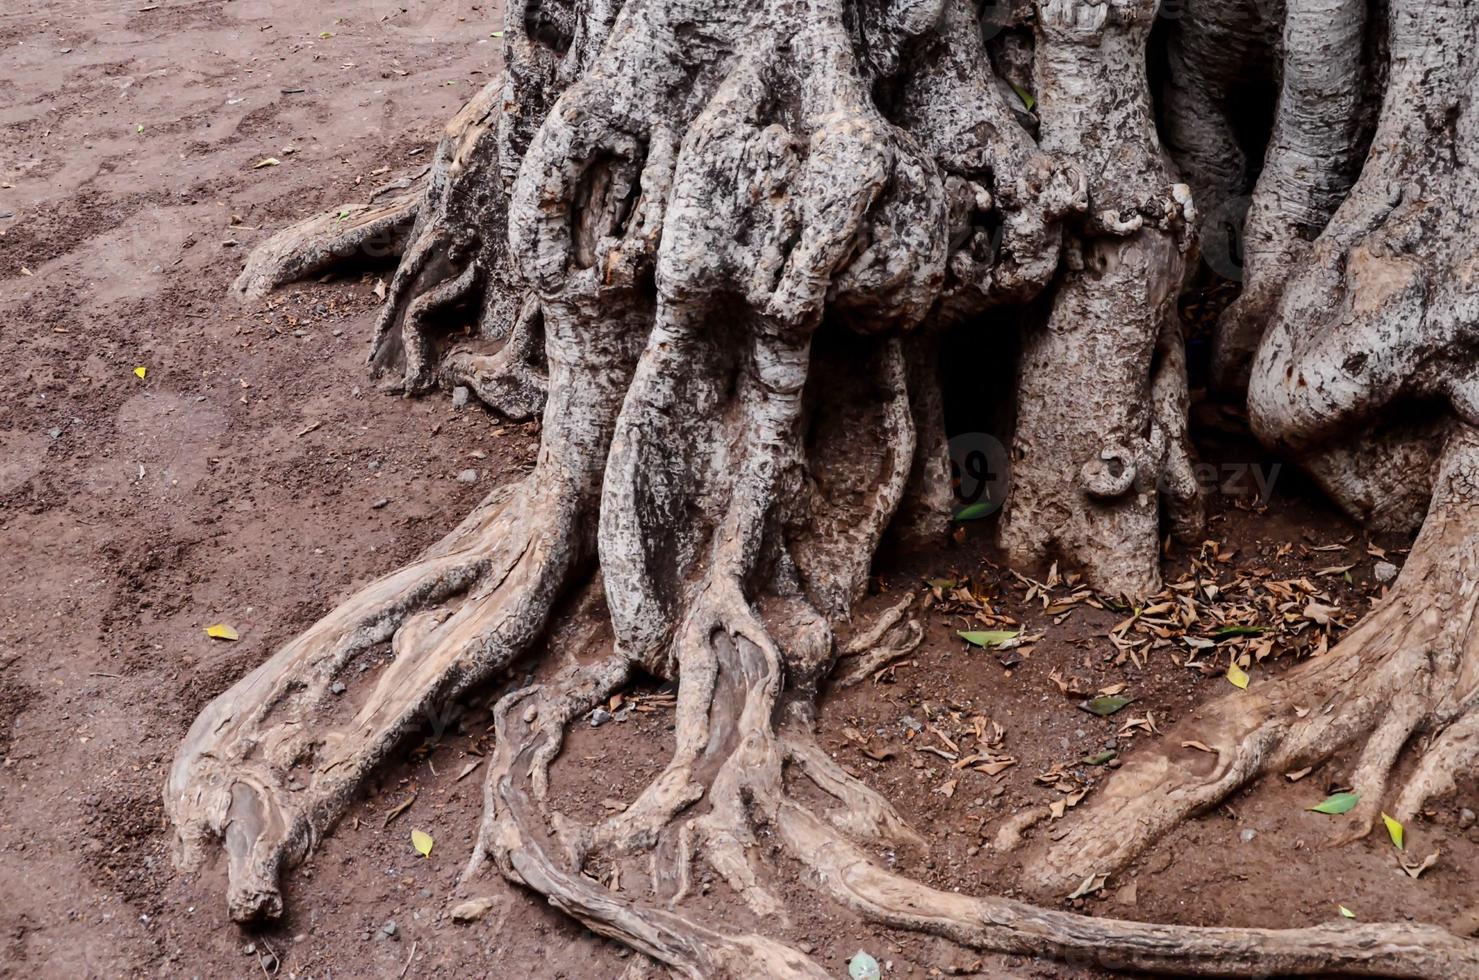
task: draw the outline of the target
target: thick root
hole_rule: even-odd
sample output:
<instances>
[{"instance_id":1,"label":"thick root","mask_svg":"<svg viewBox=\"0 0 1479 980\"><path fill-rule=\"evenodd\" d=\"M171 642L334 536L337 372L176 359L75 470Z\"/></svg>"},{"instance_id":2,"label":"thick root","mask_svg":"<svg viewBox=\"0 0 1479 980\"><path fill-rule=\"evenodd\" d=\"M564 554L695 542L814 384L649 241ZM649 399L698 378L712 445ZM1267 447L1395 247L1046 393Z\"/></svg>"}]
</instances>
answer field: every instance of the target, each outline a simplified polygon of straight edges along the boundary
<instances>
[{"instance_id":1,"label":"thick root","mask_svg":"<svg viewBox=\"0 0 1479 980\"><path fill-rule=\"evenodd\" d=\"M1044 892L1059 892L1091 874L1115 872L1177 822L1212 807L1254 778L1318 764L1355 742L1363 746L1350 779L1360 804L1339 822L1336 844L1365 835L1383 810L1403 821L1411 820L1430 796L1453 788L1453 773L1473 763L1479 712L1479 589L1479 433L1465 426L1450 438L1427 522L1391 595L1329 653L1208 705L1165 737L1166 747L1194 741L1215 749L1215 755L1187 748L1171 748L1130 758L1064 837L1027 856L1027 874ZM1399 757L1419 732L1432 738L1410 779L1392 801L1388 779Z\"/></svg>"},{"instance_id":2,"label":"thick root","mask_svg":"<svg viewBox=\"0 0 1479 980\"><path fill-rule=\"evenodd\" d=\"M365 588L211 703L196 720L179 751L166 785L165 806L181 844L179 859L186 867L201 863L211 842L222 839L228 860L228 910L240 922L281 914L280 873L302 859L342 812L363 779L423 717L504 668L539 637L562 590L594 555L593 516L600 489L600 472L620 402L632 371L643 314L639 307L629 315L587 324L577 338L564 331L569 318L553 317L548 346L552 377L563 384L548 405L540 464L522 485L495 491L475 513L420 561ZM349 719L330 721L330 686L355 655L389 639L395 657Z\"/></svg>"},{"instance_id":3,"label":"thick root","mask_svg":"<svg viewBox=\"0 0 1479 980\"><path fill-rule=\"evenodd\" d=\"M1183 424L1164 432L1151 406L1159 396L1174 396L1174 382L1153 396L1152 367L1157 346L1174 324L1174 303L1181 286L1195 218L1188 188L1176 182L1162 157L1151 112L1143 59L1128 54L1143 49L1157 6L1150 1L1090 6L1056 0L1038 5L1036 67L1046 147L1091 176L1092 213L1067 246L1067 264L1046 319L1027 328L1018 376L1017 420L1012 449L1012 484L999 534L1011 562L1023 568L1060 558L1083 571L1086 583L1105 593L1143 596L1159 591L1159 487L1166 469L1168 445L1174 440L1179 523L1195 523L1197 487L1179 475L1190 470ZM1161 358L1164 371L1180 366L1184 359Z\"/></svg>"},{"instance_id":4,"label":"thick root","mask_svg":"<svg viewBox=\"0 0 1479 980\"><path fill-rule=\"evenodd\" d=\"M345 206L304 220L272 236L250 253L245 268L233 284L233 292L243 300L259 300L284 285L318 275L358 259L381 260L400 256L422 203L423 191L412 182L407 190L386 188L372 195L369 203Z\"/></svg>"},{"instance_id":5,"label":"thick root","mask_svg":"<svg viewBox=\"0 0 1479 980\"><path fill-rule=\"evenodd\" d=\"M229 863L228 909L237 921L276 917L283 910L278 881L281 871L301 860L340 813L363 778L406 732L465 688L501 668L539 633L570 560L572 549L533 539L554 529L534 516L526 489L496 492L466 523L420 561L365 588L214 701L197 718L178 753L166 786L166 810L180 837L182 864L198 865L210 840L222 838ZM331 700L329 687L338 678L353 682L346 668L354 656L389 639L396 658L361 702L351 721L335 724L316 722Z\"/></svg>"},{"instance_id":6,"label":"thick root","mask_svg":"<svg viewBox=\"0 0 1479 980\"><path fill-rule=\"evenodd\" d=\"M805 735L805 710L784 712L793 722L777 729L779 657L747 636L724 633L712 645L718 677L700 677L710 706L707 775L700 787L646 828L649 848L659 833L681 838L677 859L685 863L701 855L759 912L783 922L784 909L764 884L772 873L756 855L759 832L771 833L820 891L881 925L933 933L983 951L1066 959L1072 963L1186 975L1313 974L1317 973L1417 977L1464 975L1479 968L1479 946L1432 927L1389 924L1282 930L1195 928L1108 920L1050 911L1014 901L941 892L878 867L862 846L917 849L922 844L887 803L847 773ZM715 931L679 909L688 889L665 893L652 877L659 905L641 898L627 875L621 891L608 890L585 872L593 851L568 845L579 830L544 806L543 770L559 742L559 726L606 696L623 671L615 660L571 672L563 687L551 693L538 688L510 695L497 709L499 755L488 773L485 820L469 878L490 858L509 879L532 888L603 935L620 939L686 976L712 978L825 976L815 962L778 942ZM789 767L838 804L822 817L791 794L784 775ZM648 790L668 797L666 773ZM701 798L708 801L707 812L687 815Z\"/></svg>"}]
</instances>

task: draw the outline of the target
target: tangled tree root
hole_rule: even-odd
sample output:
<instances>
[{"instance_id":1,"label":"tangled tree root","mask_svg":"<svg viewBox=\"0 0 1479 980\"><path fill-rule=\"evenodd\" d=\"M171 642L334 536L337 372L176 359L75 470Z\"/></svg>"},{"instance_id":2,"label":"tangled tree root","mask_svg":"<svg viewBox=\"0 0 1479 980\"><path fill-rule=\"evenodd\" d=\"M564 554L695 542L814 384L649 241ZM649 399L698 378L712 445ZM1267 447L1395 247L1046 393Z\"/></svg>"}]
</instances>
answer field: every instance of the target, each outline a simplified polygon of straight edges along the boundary
<instances>
[{"instance_id":1,"label":"tangled tree root","mask_svg":"<svg viewBox=\"0 0 1479 980\"><path fill-rule=\"evenodd\" d=\"M626 849L592 850L592 839L614 845L617 835L577 826L547 804L547 768L571 719L599 702L625 679L625 665L618 659L567 672L552 688L529 688L505 697L496 710L498 753L487 775L484 824L465 880L474 883L490 859L511 880L529 887L600 934L617 938L688 977L821 977L828 973L801 952L760 936L722 934L680 910L685 891L664 895L653 872L654 893L642 896L631 871L620 874L621 890L611 890L588 873L596 863L609 869L623 853L650 849L654 866L660 861L659 835L680 838L677 859L685 862L702 853L760 913L783 914L764 885L769 873L755 843L763 835L779 842L819 891L880 925L933 933L976 949L1183 975L1298 975L1329 972L1382 976L1459 976L1479 968L1479 948L1440 929L1406 924L1329 926L1295 930L1192 928L1107 920L1050 911L1020 902L942 892L881 868L868 852L919 844L888 803L843 771L809 740L803 705L782 706L776 656L745 638L724 636L713 643L721 674L713 695L706 755L712 775L698 790L676 794L666 772L614 824L621 825L654 792L676 804L640 815L642 834L621 839ZM836 806L820 815L787 789L790 769L822 791Z\"/></svg>"},{"instance_id":2,"label":"tangled tree root","mask_svg":"<svg viewBox=\"0 0 1479 980\"><path fill-rule=\"evenodd\" d=\"M1326 655L1212 702L1164 737L1165 750L1134 755L1061 839L1028 856L1028 874L1045 891L1061 889L1091 874L1114 872L1185 817L1207 810L1256 777L1317 765L1353 743L1365 742L1349 781L1361 800L1341 824L1333 843L1345 843L1367 834L1383 809L1404 823L1413 819L1428 799L1453 790L1455 774L1470 770L1479 759L1479 591L1479 432L1466 426L1450 437L1427 522L1390 596ZM1388 793L1388 779L1402 752L1418 738L1426 739L1419 761L1393 799ZM1216 754L1180 747L1191 740L1210 747ZM1009 847L1015 836L1010 830L1000 840Z\"/></svg>"},{"instance_id":3,"label":"tangled tree root","mask_svg":"<svg viewBox=\"0 0 1479 980\"><path fill-rule=\"evenodd\" d=\"M470 879L490 864L596 929L691 977L823 977L819 964L771 937L715 930L690 911L694 867L706 865L763 921L784 921L788 904L766 855L771 844L826 896L885 926L928 931L976 948L1178 973L1475 975L1479 946L1427 926L1346 925L1282 931L1159 926L1079 917L1001 899L944 894L877 866L870 854L923 847L892 807L813 743L812 706L881 538L901 514L916 528L938 520L944 443L939 394L922 363L942 328L1055 288L1031 336L1018 384L1017 479L1003 537L1018 560L1063 555L1107 591L1154 592L1160 508L1183 537L1201 524L1187 438L1185 362L1174 315L1196 213L1159 149L1145 72L1154 0L1040 0L1016 28L1031 47L1043 139L1035 145L1008 110L968 0L732 4L719 0L512 4L507 78L476 97L448 128L418 201L312 228L350 244L412 220L372 343L371 366L391 390L415 394L452 381L512 415L544 411L537 468L520 487L498 493L422 560L367 587L211 704L193 726L170 773L165 800L188 863L223 841L232 917L245 921L281 913L280 876L331 827L360 783L428 709L488 679L537 642L557 601L599 567L615 638L612 655L503 698L495 712L497 745ZM1451 442L1442 506L1392 603L1328 657L1292 678L1209 709L1226 772L1155 783L1146 765L1128 771L1145 793L1117 814L1120 839L1080 829L1075 846L1047 849L1043 878L1061 882L1079 855L1116 861L1141 842L1146 798L1182 815L1276 759L1302 758L1362 725L1375 731L1358 779L1375 787L1411 730L1444 726L1433 755L1448 764L1471 758L1474 667L1466 645L1475 556L1467 550L1468 483L1479 453L1469 437ZM550 805L549 774L569 723L640 670L679 682L674 752L663 772L621 812L585 827ZM312 268L333 252L298 231L261 253L242 289L252 293ZM903 603L855 643L858 677L918 640ZM389 640L394 661L336 718L328 689L352 658ZM498 351L444 350L440 314L466 307ZM1342 712L1300 717L1310 691L1331 699L1365 661L1360 692ZM1407 627L1425 631L1407 646L1381 646ZM1423 781L1404 801L1438 787L1438 763ZM1404 710L1375 720L1384 699ZM1455 604L1437 619L1423 603Z\"/></svg>"}]
</instances>

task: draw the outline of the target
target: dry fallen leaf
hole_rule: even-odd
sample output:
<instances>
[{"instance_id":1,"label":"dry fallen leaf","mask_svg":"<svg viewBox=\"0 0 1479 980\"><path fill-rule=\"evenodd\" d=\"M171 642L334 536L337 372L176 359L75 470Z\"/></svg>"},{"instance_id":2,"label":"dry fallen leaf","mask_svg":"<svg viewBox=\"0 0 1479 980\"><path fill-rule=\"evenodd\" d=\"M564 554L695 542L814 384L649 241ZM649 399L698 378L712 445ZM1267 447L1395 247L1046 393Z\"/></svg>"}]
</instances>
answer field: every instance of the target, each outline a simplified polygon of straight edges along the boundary
<instances>
[{"instance_id":1,"label":"dry fallen leaf","mask_svg":"<svg viewBox=\"0 0 1479 980\"><path fill-rule=\"evenodd\" d=\"M275 158L269 157L255 163L252 169L261 169L267 167L274 167L280 165L280 161Z\"/></svg>"},{"instance_id":2,"label":"dry fallen leaf","mask_svg":"<svg viewBox=\"0 0 1479 980\"><path fill-rule=\"evenodd\" d=\"M1418 863L1410 863L1403 859L1399 859L1402 869L1411 877L1416 879L1436 864L1441 853L1436 850Z\"/></svg>"},{"instance_id":3,"label":"dry fallen leaf","mask_svg":"<svg viewBox=\"0 0 1479 980\"><path fill-rule=\"evenodd\" d=\"M204 628L206 633L210 638L231 641L237 641L239 637L238 631L229 625L217 623Z\"/></svg>"},{"instance_id":4,"label":"dry fallen leaf","mask_svg":"<svg viewBox=\"0 0 1479 980\"><path fill-rule=\"evenodd\" d=\"M1079 898L1101 890L1108 879L1108 874L1091 874L1071 893L1066 897L1071 900Z\"/></svg>"},{"instance_id":5,"label":"dry fallen leaf","mask_svg":"<svg viewBox=\"0 0 1479 980\"><path fill-rule=\"evenodd\" d=\"M1181 741L1181 746L1196 749L1196 750L1212 754L1217 754L1217 750L1199 741L1191 740Z\"/></svg>"},{"instance_id":6,"label":"dry fallen leaf","mask_svg":"<svg viewBox=\"0 0 1479 980\"><path fill-rule=\"evenodd\" d=\"M1229 665L1226 677L1229 682L1240 689L1248 689L1250 679L1248 674L1238 664L1234 663Z\"/></svg>"}]
</instances>

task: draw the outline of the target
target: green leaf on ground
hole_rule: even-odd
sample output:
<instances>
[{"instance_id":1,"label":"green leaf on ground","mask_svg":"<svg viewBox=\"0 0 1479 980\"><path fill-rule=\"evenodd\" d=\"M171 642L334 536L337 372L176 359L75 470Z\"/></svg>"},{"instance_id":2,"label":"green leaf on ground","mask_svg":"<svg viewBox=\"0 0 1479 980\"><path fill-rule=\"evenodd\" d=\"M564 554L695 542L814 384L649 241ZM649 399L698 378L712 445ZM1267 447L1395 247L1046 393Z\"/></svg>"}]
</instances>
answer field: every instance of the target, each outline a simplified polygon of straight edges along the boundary
<instances>
[{"instance_id":1,"label":"green leaf on ground","mask_svg":"<svg viewBox=\"0 0 1479 980\"><path fill-rule=\"evenodd\" d=\"M1114 696L1101 696L1085 702L1080 706L1085 710L1101 717L1107 717L1116 713L1132 703L1134 699L1116 695Z\"/></svg>"},{"instance_id":2,"label":"green leaf on ground","mask_svg":"<svg viewBox=\"0 0 1479 980\"><path fill-rule=\"evenodd\" d=\"M1400 850L1404 848L1405 828L1401 822L1383 812L1381 818L1395 847Z\"/></svg>"},{"instance_id":3,"label":"green leaf on ground","mask_svg":"<svg viewBox=\"0 0 1479 980\"><path fill-rule=\"evenodd\" d=\"M1311 811L1331 815L1345 814L1354 808L1359 801L1359 794L1346 792L1333 794L1320 803L1306 809Z\"/></svg>"},{"instance_id":4,"label":"green leaf on ground","mask_svg":"<svg viewBox=\"0 0 1479 980\"><path fill-rule=\"evenodd\" d=\"M1017 637L1018 633L1014 631L958 631L958 636L972 645L985 648L999 645Z\"/></svg>"}]
</instances>

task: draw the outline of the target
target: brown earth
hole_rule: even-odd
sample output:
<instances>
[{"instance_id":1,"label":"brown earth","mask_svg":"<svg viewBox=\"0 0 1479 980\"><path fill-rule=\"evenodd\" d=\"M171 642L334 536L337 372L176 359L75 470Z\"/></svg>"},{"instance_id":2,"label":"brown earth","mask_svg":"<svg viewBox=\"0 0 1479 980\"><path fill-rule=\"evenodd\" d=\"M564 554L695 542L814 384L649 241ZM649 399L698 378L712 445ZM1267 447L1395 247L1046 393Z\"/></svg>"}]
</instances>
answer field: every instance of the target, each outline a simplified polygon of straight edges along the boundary
<instances>
[{"instance_id":1,"label":"brown earth","mask_svg":"<svg viewBox=\"0 0 1479 980\"><path fill-rule=\"evenodd\" d=\"M234 976L346 977L618 976L631 958L520 892L490 881L499 903L480 923L454 926L446 913L480 813L480 770L458 778L487 746L487 704L534 665L487 691L458 716L431 720L288 883L289 918L265 932L246 934L225 921L221 871L185 877L173 871L159 791L178 739L201 706L358 585L410 558L452 526L486 490L530 466L538 431L453 407L444 395L412 402L378 395L364 373L375 272L290 289L268 304L243 309L226 297L245 250L271 230L423 166L443 121L496 70L497 7L439 0L164 0L9 0L0 16L0 494L0 850L0 975L21 977ZM933 610L926 643L888 678L827 697L822 710L822 744L893 800L932 844L928 862L900 866L942 888L1011 893L1017 865L986 846L1002 818L1063 796L1034 778L1059 763L1092 789L1108 769L1085 763L1111 741L1123 756L1156 734L1119 735L1125 720L1150 713L1161 730L1227 682L1176 664L1188 651L1173 642L1122 665L1105 635L1125 614L1079 606L1061 622L989 561L988 525L974 525L936 554L887 562L863 618L927 577L966 581L1043 640L1013 668L957 639L967 619ZM1410 918L1450 924L1471 913L1479 861L1479 830L1459 828L1461 808L1479 805L1473 779L1408 830L1415 852L1441 851L1439 864L1417 881L1402 873L1384 836L1336 850L1322 846L1329 819L1303 809L1340 781L1342 759L1293 784L1269 782L1177 832L1100 894L1070 903L1091 913L1182 923L1281 926L1330 921L1343 904L1363 919ZM1260 573L1291 579L1351 563L1351 571L1314 580L1343 611L1364 612L1377 588L1367 542L1286 472L1266 510L1248 506L1251 481L1227 487L1210 532L1219 582ZM1084 976L1097 968L979 957L939 940L879 931L813 899L800 868L779 867L798 913L790 925L766 924L844 977L847 957L865 947L899 975ZM562 803L577 813L631 798L664 761L671 717L659 697L599 728L579 725L554 772ZM912 724L958 733L977 714L1000 724L1014 765L997 777L953 772ZM1123 682L1135 704L1107 720L1080 711L1049 676L1054 672L1094 689ZM699 899L721 923L754 925L718 881ZM1203 426L1203 447L1212 459L1247 459L1246 444ZM552 649L592 640L593 620L577 618ZM239 643L209 641L202 628L223 621L240 631ZM435 836L429 860L411 850L412 827ZM1281 646L1253 672L1276 670L1297 655ZM1178 553L1168 565L1174 581L1192 557ZM414 795L414 804L386 827L386 814Z\"/></svg>"}]
</instances>

